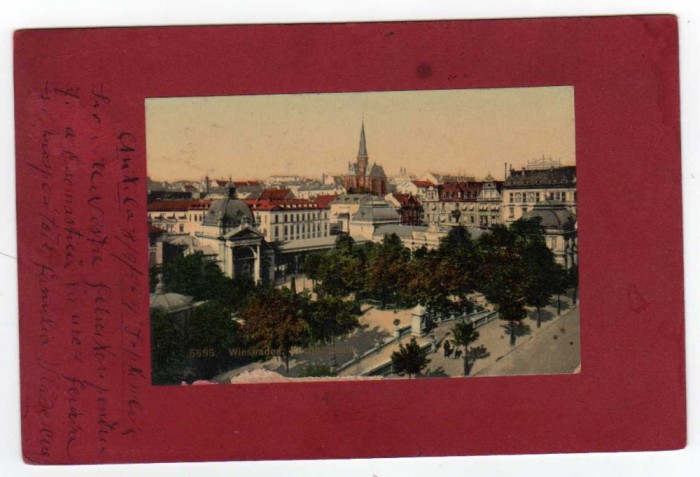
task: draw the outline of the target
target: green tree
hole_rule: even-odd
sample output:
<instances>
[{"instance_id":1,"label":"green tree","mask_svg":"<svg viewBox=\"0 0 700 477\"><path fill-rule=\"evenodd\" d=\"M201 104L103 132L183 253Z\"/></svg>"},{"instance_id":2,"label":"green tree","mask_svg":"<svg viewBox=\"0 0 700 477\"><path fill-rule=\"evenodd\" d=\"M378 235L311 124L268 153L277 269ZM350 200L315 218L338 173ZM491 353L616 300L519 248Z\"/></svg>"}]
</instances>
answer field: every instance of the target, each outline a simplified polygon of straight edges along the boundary
<instances>
[{"instance_id":1,"label":"green tree","mask_svg":"<svg viewBox=\"0 0 700 477\"><path fill-rule=\"evenodd\" d=\"M325 253L313 253L306 256L302 265L301 270L305 275L307 277L312 280L312 284L315 288L316 282L320 276L320 268L324 259Z\"/></svg>"},{"instance_id":2,"label":"green tree","mask_svg":"<svg viewBox=\"0 0 700 477\"><path fill-rule=\"evenodd\" d=\"M179 256L165 265L163 269L163 279L167 290L194 297L195 301L202 301L220 297L231 283L218 266L213 262L205 258L201 252L196 253L184 256Z\"/></svg>"},{"instance_id":3,"label":"green tree","mask_svg":"<svg viewBox=\"0 0 700 477\"><path fill-rule=\"evenodd\" d=\"M562 283L561 278L560 269L554 261L554 256L543 240L532 240L526 248L524 255L525 265L527 272L527 276L525 286L525 297L527 305L535 307L537 311L537 327L541 327L541 309L549 304L551 296L555 293L560 292Z\"/></svg>"},{"instance_id":4,"label":"green tree","mask_svg":"<svg viewBox=\"0 0 700 477\"><path fill-rule=\"evenodd\" d=\"M391 359L394 370L400 376L407 374L409 378L417 374L426 367L429 361L425 353L416 342L415 338L411 338L410 342L407 345L401 344L398 351L394 351L391 356Z\"/></svg>"},{"instance_id":5,"label":"green tree","mask_svg":"<svg viewBox=\"0 0 700 477\"><path fill-rule=\"evenodd\" d=\"M170 316L161 310L151 308L150 312L151 346L152 381L154 385L173 384L179 384L185 376L186 356L186 343L181 331L176 328Z\"/></svg>"},{"instance_id":6,"label":"green tree","mask_svg":"<svg viewBox=\"0 0 700 477\"><path fill-rule=\"evenodd\" d=\"M310 312L305 317L310 335L310 342L315 343L331 343L333 356L333 364L336 365L336 354L335 345L337 339L349 333L360 326L355 310L353 302L345 301L341 297L333 296L324 296L318 298L317 302L311 302Z\"/></svg>"},{"instance_id":7,"label":"green tree","mask_svg":"<svg viewBox=\"0 0 700 477\"><path fill-rule=\"evenodd\" d=\"M354 248L354 244L355 244L354 240L350 235L346 234L339 234L336 240L335 249L342 255L352 255Z\"/></svg>"},{"instance_id":8,"label":"green tree","mask_svg":"<svg viewBox=\"0 0 700 477\"><path fill-rule=\"evenodd\" d=\"M530 242L543 240L541 227L537 218L533 220L518 220L509 227L503 226L497 226L480 237L479 244L482 255L481 266L478 274L480 290L490 302L495 304L499 312L499 317L508 322L511 346L516 344L516 331L522 321L526 316L526 311L524 307L526 299L526 289L530 275L525 258Z\"/></svg>"},{"instance_id":9,"label":"green tree","mask_svg":"<svg viewBox=\"0 0 700 477\"><path fill-rule=\"evenodd\" d=\"M241 327L233 318L229 310L214 301L209 301L195 308L189 321L188 357L196 377L200 379L208 379L234 365L240 358L232 357L228 350L244 346Z\"/></svg>"},{"instance_id":10,"label":"green tree","mask_svg":"<svg viewBox=\"0 0 700 477\"><path fill-rule=\"evenodd\" d=\"M406 278L405 274L410 255L409 250L404 247L399 237L395 234L387 234L373 256L370 260L366 284L367 290L372 297L381 301L384 306L389 300L396 302L401 298L400 293L403 287L402 285Z\"/></svg>"},{"instance_id":11,"label":"green tree","mask_svg":"<svg viewBox=\"0 0 700 477\"><path fill-rule=\"evenodd\" d=\"M464 376L468 376L471 368L470 357L473 353L474 349L469 346L479 338L479 333L476 329L473 323L457 322L452 328L453 341L454 348L463 348L463 366Z\"/></svg>"},{"instance_id":12,"label":"green tree","mask_svg":"<svg viewBox=\"0 0 700 477\"><path fill-rule=\"evenodd\" d=\"M244 329L245 334L255 348L264 351L278 351L285 364L286 373L289 373L289 361L293 347L304 346L308 343L309 334L306 323L303 318L308 309L310 299L306 291L295 296L289 289L281 288L266 287L259 290L240 315L245 320Z\"/></svg>"}]
</instances>

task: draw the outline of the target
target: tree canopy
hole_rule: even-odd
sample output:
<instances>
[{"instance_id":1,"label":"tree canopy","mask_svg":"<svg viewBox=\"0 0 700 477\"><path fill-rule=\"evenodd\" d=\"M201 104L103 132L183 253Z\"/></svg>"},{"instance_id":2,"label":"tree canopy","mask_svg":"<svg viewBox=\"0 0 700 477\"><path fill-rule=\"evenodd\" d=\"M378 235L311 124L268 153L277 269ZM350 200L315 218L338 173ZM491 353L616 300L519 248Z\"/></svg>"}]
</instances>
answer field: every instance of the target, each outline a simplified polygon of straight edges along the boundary
<instances>
[{"instance_id":1,"label":"tree canopy","mask_svg":"<svg viewBox=\"0 0 700 477\"><path fill-rule=\"evenodd\" d=\"M405 374L410 378L418 373L425 368L430 361L426 356L426 352L421 349L413 337L407 345L400 344L399 350L392 353L391 358L392 363L395 373L402 376Z\"/></svg>"}]
</instances>

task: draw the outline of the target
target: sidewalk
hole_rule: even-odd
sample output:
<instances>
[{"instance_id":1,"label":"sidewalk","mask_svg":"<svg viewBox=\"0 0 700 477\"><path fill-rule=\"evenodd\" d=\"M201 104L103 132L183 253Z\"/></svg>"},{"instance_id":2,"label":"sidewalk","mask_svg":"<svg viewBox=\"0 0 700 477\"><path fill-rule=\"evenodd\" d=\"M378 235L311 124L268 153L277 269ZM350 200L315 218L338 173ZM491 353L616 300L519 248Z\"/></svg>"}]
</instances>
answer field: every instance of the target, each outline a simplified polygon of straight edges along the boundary
<instances>
[{"instance_id":1,"label":"sidewalk","mask_svg":"<svg viewBox=\"0 0 700 477\"><path fill-rule=\"evenodd\" d=\"M309 365L325 365L330 367L333 362L333 354L335 353L337 366L339 366L353 359L355 354L361 355L383 342L393 339L394 326L393 321L398 318L400 328L411 324L411 310L384 310L363 306L364 313L359 319L362 328L357 330L345 338L338 341L335 346L335 350L329 345L303 350L293 351L289 366L289 376L296 377ZM213 378L216 382L227 382L232 378L244 372L262 369L276 372L286 376L284 363L280 358L276 357L260 362L256 362L230 370ZM385 358L386 349L398 349L397 345L391 345L382 349L380 354L371 355L361 361L360 366L361 371L348 372L344 370L340 375L345 376L357 375L381 363L391 358L391 350ZM408 342L409 338L404 337L401 342ZM356 368L352 365L349 369Z\"/></svg>"},{"instance_id":2,"label":"sidewalk","mask_svg":"<svg viewBox=\"0 0 700 477\"><path fill-rule=\"evenodd\" d=\"M517 336L515 346L510 346L510 336L504 320L496 319L479 328L479 338L472 346L482 345L486 347L487 356L472 363L470 376L495 375L543 374L573 372L580 362L578 305L573 307L569 298L562 297L562 308L561 315L557 315L556 298L553 305L542 310L542 320L541 327L537 329L537 311L533 310L529 312ZM436 353L429 354L430 364L419 377L454 377L463 376L463 359L445 358L442 348ZM441 344L448 330L439 328L434 334ZM560 338L559 345L551 349L551 342ZM446 328L452 328L452 323Z\"/></svg>"},{"instance_id":3,"label":"sidewalk","mask_svg":"<svg viewBox=\"0 0 700 477\"><path fill-rule=\"evenodd\" d=\"M578 305L572 308L570 297L562 296L562 314L557 316L556 298L553 305L542 309L542 327L537 328L537 310L529 311L518 332L515 346L510 346L510 337L504 320L496 319L477 329L481 337L471 346L486 346L487 356L473 363L469 376L561 373L573 372L580 363L580 355ZM365 327L356 331L346 338L337 342L335 348L336 364L341 365L368 351L380 343L393 339L393 319L399 319L401 326L410 325L411 309L398 311L371 309L359 318ZM329 345L299 352L293 355L290 361L289 377L296 377L309 365L331 365L334 351ZM463 359L445 358L441 346L437 353L428 353L429 365L418 377L463 377ZM358 376L390 361L392 352L399 350L399 344L394 341L377 352L366 357L339 372L339 377ZM279 357L233 369L216 377L215 381L226 382L244 372L262 369L286 375L284 364ZM432 333L440 347L446 337L450 338L454 320L439 325ZM430 336L415 339L420 346L430 343ZM407 344L411 336L403 336L400 343ZM559 336L563 338L557 343L553 343ZM393 374L388 378L401 378Z\"/></svg>"}]
</instances>

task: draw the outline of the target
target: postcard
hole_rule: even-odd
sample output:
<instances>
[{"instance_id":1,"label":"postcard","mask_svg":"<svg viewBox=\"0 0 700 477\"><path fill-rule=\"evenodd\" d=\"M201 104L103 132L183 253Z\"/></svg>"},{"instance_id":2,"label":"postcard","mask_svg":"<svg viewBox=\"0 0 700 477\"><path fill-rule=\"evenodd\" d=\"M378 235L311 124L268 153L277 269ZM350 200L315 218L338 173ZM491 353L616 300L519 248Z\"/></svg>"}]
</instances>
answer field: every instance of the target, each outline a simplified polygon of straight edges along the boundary
<instances>
[{"instance_id":1,"label":"postcard","mask_svg":"<svg viewBox=\"0 0 700 477\"><path fill-rule=\"evenodd\" d=\"M152 383L278 381L294 378L493 376L515 374L573 373L581 369L577 294L577 245L574 92L572 87L272 95L184 98L150 98L146 100L149 238L150 242ZM521 165L506 162L523 153ZM506 280L499 274L508 268L514 274Z\"/></svg>"},{"instance_id":2,"label":"postcard","mask_svg":"<svg viewBox=\"0 0 700 477\"><path fill-rule=\"evenodd\" d=\"M682 253L677 26L671 16L301 25L166 27L17 31L15 61L20 318L23 449L26 462L49 464L504 454L672 449L685 445Z\"/></svg>"}]
</instances>

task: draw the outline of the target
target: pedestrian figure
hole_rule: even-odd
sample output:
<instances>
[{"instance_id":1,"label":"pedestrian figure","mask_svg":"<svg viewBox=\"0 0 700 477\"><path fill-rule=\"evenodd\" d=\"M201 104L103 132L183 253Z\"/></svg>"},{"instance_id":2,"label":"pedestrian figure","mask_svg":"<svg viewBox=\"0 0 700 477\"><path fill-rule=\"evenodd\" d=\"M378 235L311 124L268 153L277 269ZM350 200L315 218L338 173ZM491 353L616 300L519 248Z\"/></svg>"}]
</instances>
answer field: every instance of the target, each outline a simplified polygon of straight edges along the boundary
<instances>
[{"instance_id":1,"label":"pedestrian figure","mask_svg":"<svg viewBox=\"0 0 700 477\"><path fill-rule=\"evenodd\" d=\"M459 359L462 355L462 350L460 349L456 349L455 352L455 359Z\"/></svg>"},{"instance_id":2,"label":"pedestrian figure","mask_svg":"<svg viewBox=\"0 0 700 477\"><path fill-rule=\"evenodd\" d=\"M444 344L444 356L448 358L449 358L452 353L452 350L450 346L449 341L445 341Z\"/></svg>"}]
</instances>

